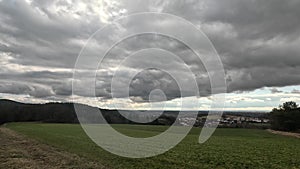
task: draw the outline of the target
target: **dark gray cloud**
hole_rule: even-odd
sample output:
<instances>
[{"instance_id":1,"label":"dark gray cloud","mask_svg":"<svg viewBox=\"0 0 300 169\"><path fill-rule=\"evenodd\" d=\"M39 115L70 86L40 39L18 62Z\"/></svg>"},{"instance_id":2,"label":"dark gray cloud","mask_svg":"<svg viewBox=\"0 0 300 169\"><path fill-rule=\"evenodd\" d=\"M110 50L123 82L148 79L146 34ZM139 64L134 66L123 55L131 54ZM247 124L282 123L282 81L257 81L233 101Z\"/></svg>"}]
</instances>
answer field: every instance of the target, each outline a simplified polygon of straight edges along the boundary
<instances>
[{"instance_id":1,"label":"dark gray cloud","mask_svg":"<svg viewBox=\"0 0 300 169\"><path fill-rule=\"evenodd\" d=\"M100 4L91 0L84 3L76 0L71 3L60 0L51 1L41 0L35 0L30 3L23 1L1 0L0 5L0 76L1 80L0 93L27 94L36 97L63 97L71 95L72 70L81 49L90 35L114 18L126 12L130 14L150 11L165 12L180 16L190 21L206 33L220 55L225 69L228 92L236 92L249 91L264 87L276 87L300 84L300 47L300 21L299 0L289 0L285 1L279 0L232 0L170 1L124 1ZM87 83L96 83L96 96L107 99L111 98L111 80L116 69L123 59L134 52L146 48L160 48L178 55L184 61L184 65L176 60L164 61L163 54L159 60L149 60L138 59L120 67L119 71L123 74L124 81L120 80L117 85L122 86L129 73L134 70L150 63L162 64L172 73L184 78L190 76L189 72L184 71L183 67L188 66L195 76L199 87L200 96L208 96L210 92L210 85L208 76L204 66L188 47L176 40L160 35L146 34L129 38L116 45L106 56L99 68L96 80L91 80L90 73L82 72L83 80L78 82L82 87L78 93L83 96L91 96L92 90L84 88ZM130 94L138 101L148 101L151 90L158 88L165 92L167 99L181 98L177 84L168 74L152 70L147 70L135 76L130 85ZM126 30L119 28L107 31L117 32L109 37L97 37L97 41L89 48L96 48L90 51L92 55L98 54L96 49L107 49L106 42L118 38L118 31L133 31L135 26L144 27L150 26L136 19L131 25L130 29ZM167 22L153 22L153 24L160 24L162 28L167 27ZM188 95L193 95L195 91L188 91ZM85 58L86 63L92 60ZM185 81L187 90L190 88ZM194 36L187 33L187 37Z\"/></svg>"},{"instance_id":2,"label":"dark gray cloud","mask_svg":"<svg viewBox=\"0 0 300 169\"><path fill-rule=\"evenodd\" d=\"M294 89L293 89L291 93L296 94L300 94L300 90Z\"/></svg>"},{"instance_id":3,"label":"dark gray cloud","mask_svg":"<svg viewBox=\"0 0 300 169\"><path fill-rule=\"evenodd\" d=\"M164 92L164 93L168 100L177 98L181 97L181 93L176 81L169 75L167 73L160 70L153 69L149 69L139 73L132 81L130 85L130 96L140 98L140 100L144 100L147 101L151 98L149 98L151 92L156 89L159 89ZM156 97L156 99L160 101L164 99L165 98L160 98Z\"/></svg>"},{"instance_id":4,"label":"dark gray cloud","mask_svg":"<svg viewBox=\"0 0 300 169\"><path fill-rule=\"evenodd\" d=\"M272 88L270 89L271 93L282 93L284 91L281 91L276 88Z\"/></svg>"},{"instance_id":5,"label":"dark gray cloud","mask_svg":"<svg viewBox=\"0 0 300 169\"><path fill-rule=\"evenodd\" d=\"M19 94L30 95L38 98L50 96L55 94L54 93L53 90L48 86L37 84L29 84L17 81L1 81L0 88L0 92L3 93Z\"/></svg>"}]
</instances>

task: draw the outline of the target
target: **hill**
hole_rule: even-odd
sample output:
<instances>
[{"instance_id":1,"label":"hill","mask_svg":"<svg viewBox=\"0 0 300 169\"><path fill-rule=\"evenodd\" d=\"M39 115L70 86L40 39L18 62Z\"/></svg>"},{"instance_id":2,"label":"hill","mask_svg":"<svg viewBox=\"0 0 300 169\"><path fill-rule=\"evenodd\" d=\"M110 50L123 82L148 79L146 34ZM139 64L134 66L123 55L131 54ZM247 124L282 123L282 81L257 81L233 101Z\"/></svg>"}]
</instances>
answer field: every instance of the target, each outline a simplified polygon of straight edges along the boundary
<instances>
[{"instance_id":1,"label":"hill","mask_svg":"<svg viewBox=\"0 0 300 169\"><path fill-rule=\"evenodd\" d=\"M84 118L83 121L95 123L104 123L98 117L97 119L98 113L93 110L97 109L101 110L102 115L103 115L108 123L115 124L137 124L127 119L120 114L117 110L113 110L101 109L82 104L72 103L56 103L34 104L21 103L9 100L0 100L0 124L11 122L32 122L37 121L41 122L58 123L77 123L79 122L74 108L74 104L78 108L82 110ZM172 112L173 115L170 115L170 112L164 112L159 118L148 124L171 124L175 121L176 117L176 112ZM135 111L127 111L130 113L135 114Z\"/></svg>"}]
</instances>

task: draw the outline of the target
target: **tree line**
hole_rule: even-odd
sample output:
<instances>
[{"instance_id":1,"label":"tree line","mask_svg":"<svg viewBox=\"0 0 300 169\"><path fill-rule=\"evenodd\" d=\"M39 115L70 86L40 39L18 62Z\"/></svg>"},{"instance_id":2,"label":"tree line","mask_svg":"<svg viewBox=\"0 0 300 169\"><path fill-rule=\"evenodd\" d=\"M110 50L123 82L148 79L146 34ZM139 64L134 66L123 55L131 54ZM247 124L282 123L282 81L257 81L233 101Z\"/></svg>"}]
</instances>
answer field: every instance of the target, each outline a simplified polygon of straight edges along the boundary
<instances>
[{"instance_id":1,"label":"tree line","mask_svg":"<svg viewBox=\"0 0 300 169\"><path fill-rule=\"evenodd\" d=\"M274 108L270 114L270 116L271 128L275 130L290 131L296 131L300 129L300 109L296 102L290 101L291 102L286 102L281 105L277 108Z\"/></svg>"},{"instance_id":2,"label":"tree line","mask_svg":"<svg viewBox=\"0 0 300 169\"><path fill-rule=\"evenodd\" d=\"M0 100L0 124L11 122L36 122L59 123L79 123L77 115L81 116L81 122L85 123L101 123L99 124L106 122L99 118L99 114L101 110L101 112L107 123L114 124L140 124L129 120L120 114L117 110L113 110L101 109L82 104L72 103L57 103L35 104L29 104L21 103L9 100ZM176 119L176 113L172 113L174 115L168 115L167 112L162 114L159 118L147 124L154 125L169 125L174 123ZM74 106L80 110L78 114L75 111ZM131 115L138 115L133 110ZM99 109L99 111L95 111L95 109Z\"/></svg>"}]
</instances>

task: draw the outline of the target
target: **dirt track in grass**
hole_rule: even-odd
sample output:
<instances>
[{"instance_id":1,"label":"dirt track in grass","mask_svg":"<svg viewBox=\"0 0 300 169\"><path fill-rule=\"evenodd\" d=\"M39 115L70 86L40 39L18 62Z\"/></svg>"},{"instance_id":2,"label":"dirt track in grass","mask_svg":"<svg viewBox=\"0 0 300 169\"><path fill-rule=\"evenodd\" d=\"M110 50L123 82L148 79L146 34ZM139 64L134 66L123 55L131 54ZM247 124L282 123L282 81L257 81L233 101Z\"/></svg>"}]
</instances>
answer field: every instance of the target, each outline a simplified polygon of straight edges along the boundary
<instances>
[{"instance_id":1,"label":"dirt track in grass","mask_svg":"<svg viewBox=\"0 0 300 169\"><path fill-rule=\"evenodd\" d=\"M104 168L102 165L95 162L91 162L83 158L73 154L66 152L60 150L50 146L42 144L37 141L30 139L15 132L9 129L4 127L0 127L0 168L11 169L15 168L16 169L23 168L38 169L43 168L48 169L64 168L95 168L99 169Z\"/></svg>"},{"instance_id":2,"label":"dirt track in grass","mask_svg":"<svg viewBox=\"0 0 300 169\"><path fill-rule=\"evenodd\" d=\"M277 131L269 129L268 130L268 131L274 134L276 134L280 135L293 137L300 138L300 133L285 132L283 131Z\"/></svg>"}]
</instances>

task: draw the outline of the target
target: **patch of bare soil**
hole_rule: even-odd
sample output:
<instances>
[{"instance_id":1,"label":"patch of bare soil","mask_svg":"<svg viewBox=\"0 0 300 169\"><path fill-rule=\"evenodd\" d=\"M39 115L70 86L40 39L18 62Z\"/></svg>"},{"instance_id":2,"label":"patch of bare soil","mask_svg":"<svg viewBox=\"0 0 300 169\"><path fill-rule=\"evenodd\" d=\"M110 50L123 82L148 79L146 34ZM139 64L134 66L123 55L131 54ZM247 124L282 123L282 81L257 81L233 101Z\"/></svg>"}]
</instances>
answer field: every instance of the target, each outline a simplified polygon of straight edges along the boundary
<instances>
[{"instance_id":1,"label":"patch of bare soil","mask_svg":"<svg viewBox=\"0 0 300 169\"><path fill-rule=\"evenodd\" d=\"M277 131L269 129L266 131L268 131L274 134L277 134L285 136L289 136L293 137L300 138L300 133L285 132L283 131Z\"/></svg>"},{"instance_id":2,"label":"patch of bare soil","mask_svg":"<svg viewBox=\"0 0 300 169\"><path fill-rule=\"evenodd\" d=\"M70 168L74 169L78 168L95 168L100 169L105 167L95 162L92 162L73 154L59 150L53 147L40 143L37 141L30 139L18 134L10 129L4 127L0 127L0 169L17 169L21 168L36 169L54 169L63 168L67 169Z\"/></svg>"}]
</instances>

